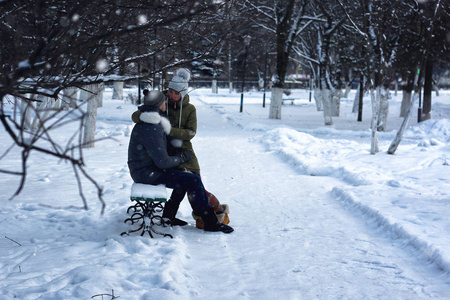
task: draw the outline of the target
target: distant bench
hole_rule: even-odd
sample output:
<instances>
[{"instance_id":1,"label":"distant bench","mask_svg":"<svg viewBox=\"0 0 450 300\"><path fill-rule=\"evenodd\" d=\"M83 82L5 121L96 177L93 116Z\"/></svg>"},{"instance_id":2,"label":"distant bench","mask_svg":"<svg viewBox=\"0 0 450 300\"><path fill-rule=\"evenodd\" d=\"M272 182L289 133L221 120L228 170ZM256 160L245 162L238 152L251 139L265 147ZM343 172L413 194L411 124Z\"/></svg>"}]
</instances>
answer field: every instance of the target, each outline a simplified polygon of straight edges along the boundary
<instances>
[{"instance_id":1,"label":"distant bench","mask_svg":"<svg viewBox=\"0 0 450 300\"><path fill-rule=\"evenodd\" d=\"M293 105L295 100L297 99L294 98L282 98L282 104L286 101L291 101L291 105Z\"/></svg>"}]
</instances>

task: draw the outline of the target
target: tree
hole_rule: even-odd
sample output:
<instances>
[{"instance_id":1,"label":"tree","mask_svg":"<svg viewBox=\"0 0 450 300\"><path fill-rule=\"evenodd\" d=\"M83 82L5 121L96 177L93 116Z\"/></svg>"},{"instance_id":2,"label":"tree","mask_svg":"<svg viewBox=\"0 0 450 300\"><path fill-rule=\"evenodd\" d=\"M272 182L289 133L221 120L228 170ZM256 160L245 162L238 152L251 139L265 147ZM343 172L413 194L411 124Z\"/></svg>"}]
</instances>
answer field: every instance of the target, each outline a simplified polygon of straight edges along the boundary
<instances>
[{"instance_id":1,"label":"tree","mask_svg":"<svg viewBox=\"0 0 450 300\"><path fill-rule=\"evenodd\" d=\"M270 107L269 119L281 119L282 96L284 90L287 67L295 40L297 39L299 35L313 21L306 18L306 9L309 1L303 0L278 0L274 1L262 0L246 0L244 3L250 10L253 17L252 19L256 25L272 34L276 40L276 62L275 73L273 77L272 97Z\"/></svg>"},{"instance_id":2,"label":"tree","mask_svg":"<svg viewBox=\"0 0 450 300\"><path fill-rule=\"evenodd\" d=\"M424 74L424 70L431 53L430 46L434 33L434 29L440 13L441 8L442 9L440 0L438 0L430 12L431 12L431 17L427 19L425 27L426 29L423 35L423 39L424 43L420 49L421 53L420 58L421 58L418 64L418 69L415 77L414 86L414 95L405 117L400 128L397 133L394 139L391 143L388 150L388 154L394 154L396 150L402 139L404 133L411 117L412 110L421 88L421 84ZM448 5L444 7L448 13Z\"/></svg>"},{"instance_id":3,"label":"tree","mask_svg":"<svg viewBox=\"0 0 450 300\"><path fill-rule=\"evenodd\" d=\"M118 79L127 81L140 79L199 58L210 52L217 44L214 40L200 52L186 59L177 59L163 55L193 39L196 34L195 25L200 23L202 18L216 11L224 3L215 1L159 0L153 1L137 0L121 1L83 0L76 1L66 0L16 1L7 0L0 2L0 98L2 102L0 109L0 121L13 142L12 147L18 147L22 154L22 163L18 170L0 169L0 172L20 177L21 181L13 196L18 195L23 188L27 174L27 163L30 152L38 152L58 158L71 164L80 187L80 194L87 209L79 175L80 173L96 186L100 200L103 204L101 188L93 178L87 174L81 148L84 143L82 135L82 128L86 118L86 105L94 98L85 99L67 110L61 107L49 106L35 108L33 103L45 103L40 98L57 100L65 89L104 82L112 82ZM24 118L19 121L4 110L4 102L14 98L40 121L36 129L28 129ZM155 36L154 40L148 40L148 34L159 30L170 33L173 38L181 25L186 24L185 20L192 20L194 25L180 32L189 33L182 42L165 40L165 36ZM52 136L53 132L74 122L79 124L67 145L62 145ZM160 62L159 68L150 70L144 77L135 71L137 63L150 60L156 56ZM44 109L44 114L39 114L38 109ZM9 150L0 157L7 156Z\"/></svg>"},{"instance_id":4,"label":"tree","mask_svg":"<svg viewBox=\"0 0 450 300\"><path fill-rule=\"evenodd\" d=\"M321 14L324 18L324 21L317 24L318 28L317 32L318 36L318 43L317 47L318 57L318 70L317 74L321 100L323 104L324 120L324 125L333 125L332 118L333 115L338 116L338 103L340 100L341 95L340 90L341 89L340 84L334 84L331 77L332 72L331 57L332 57L333 35L345 20L345 17L338 19L333 12L336 8L329 5L329 3L318 2L318 8ZM339 83L339 74L337 80Z\"/></svg>"}]
</instances>

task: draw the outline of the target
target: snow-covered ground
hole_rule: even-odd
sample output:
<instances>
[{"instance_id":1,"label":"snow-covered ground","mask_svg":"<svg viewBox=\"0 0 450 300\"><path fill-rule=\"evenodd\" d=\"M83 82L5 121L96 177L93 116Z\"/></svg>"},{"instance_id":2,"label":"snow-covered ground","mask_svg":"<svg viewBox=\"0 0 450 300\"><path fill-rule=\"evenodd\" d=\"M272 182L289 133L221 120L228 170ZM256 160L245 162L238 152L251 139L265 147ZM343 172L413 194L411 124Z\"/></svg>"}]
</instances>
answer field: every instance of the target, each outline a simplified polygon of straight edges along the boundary
<instances>
[{"instance_id":1,"label":"snow-covered ground","mask_svg":"<svg viewBox=\"0 0 450 300\"><path fill-rule=\"evenodd\" d=\"M199 127L193 143L202 168L202 177L207 188L230 207L230 224L236 230L231 234L209 233L195 228L187 200L183 201L178 216L190 222L188 227L166 228L175 238L120 236L130 225L124 224L132 181L126 164L129 134L132 126L130 115L136 109L131 103L111 99L111 90L106 91L103 107L98 110L97 137L113 137L84 152L87 169L105 189L106 212L102 215L95 188L87 183L83 186L89 207L88 211L83 210L77 184L69 165L35 153L31 155L25 189L18 197L8 200L19 183L17 178L0 173L1 200L0 205L0 299L185 299L388 299L448 299L450 295L450 168L450 91L443 91L433 98L433 119L419 124L414 115L395 156L385 153L403 119L399 117L401 93L392 96L386 133L378 133L381 152L370 156L370 100L365 97L363 122L356 122L356 115L351 112L354 92L341 102L341 116L333 118L334 126L323 127L323 116L309 100L309 91L295 90L288 98L295 98L294 105L287 102L283 107L281 120L268 120L270 92L266 96L266 108L262 107L262 92L249 92L244 95L244 112L239 112L240 94L221 90L215 95L205 88L191 91L191 103L196 104ZM1 168L19 170L20 156L16 147L0 160ZM3 128L0 132L2 156L11 143ZM59 138L64 143L71 138L70 130L61 129Z\"/></svg>"}]
</instances>

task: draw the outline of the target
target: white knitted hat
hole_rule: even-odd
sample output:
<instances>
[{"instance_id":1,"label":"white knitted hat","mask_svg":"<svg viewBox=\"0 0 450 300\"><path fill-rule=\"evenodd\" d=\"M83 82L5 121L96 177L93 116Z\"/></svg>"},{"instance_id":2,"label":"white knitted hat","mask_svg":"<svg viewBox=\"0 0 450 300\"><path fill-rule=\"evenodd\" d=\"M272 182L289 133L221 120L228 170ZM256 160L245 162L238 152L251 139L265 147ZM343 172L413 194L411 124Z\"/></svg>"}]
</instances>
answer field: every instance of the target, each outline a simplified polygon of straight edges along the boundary
<instances>
[{"instance_id":1,"label":"white knitted hat","mask_svg":"<svg viewBox=\"0 0 450 300\"><path fill-rule=\"evenodd\" d=\"M187 69L183 68L181 68L177 70L176 74L169 83L169 89L173 89L181 94L181 99L184 99L185 96L188 92L188 82L190 79L190 73Z\"/></svg>"}]
</instances>

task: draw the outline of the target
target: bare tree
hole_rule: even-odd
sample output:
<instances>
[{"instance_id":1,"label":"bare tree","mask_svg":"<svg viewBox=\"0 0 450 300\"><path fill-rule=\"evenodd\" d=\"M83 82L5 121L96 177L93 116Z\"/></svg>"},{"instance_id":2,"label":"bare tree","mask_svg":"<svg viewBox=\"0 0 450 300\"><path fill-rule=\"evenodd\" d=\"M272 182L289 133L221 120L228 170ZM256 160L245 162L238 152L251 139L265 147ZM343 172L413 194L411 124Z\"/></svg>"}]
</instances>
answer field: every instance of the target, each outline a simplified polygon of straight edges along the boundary
<instances>
[{"instance_id":1,"label":"bare tree","mask_svg":"<svg viewBox=\"0 0 450 300\"><path fill-rule=\"evenodd\" d=\"M272 97L270 107L269 119L281 119L282 96L284 91L286 71L294 43L302 31L306 29L313 21L306 17L306 12L307 6L310 1L302 0L284 0L271 1L257 0L246 0L245 3L252 12L254 21L256 25L274 35L276 39L276 70L273 78Z\"/></svg>"},{"instance_id":2,"label":"bare tree","mask_svg":"<svg viewBox=\"0 0 450 300\"><path fill-rule=\"evenodd\" d=\"M390 145L388 150L388 154L394 154L403 137L404 132L407 127L412 114L412 110L420 92L421 87L421 83L424 76L424 70L427 62L430 55L430 46L433 36L434 29L436 20L439 12L441 8L441 1L437 0L435 6L433 10L431 10L432 16L428 21L426 27L426 33L424 36L424 44L421 50L422 52L420 63L418 65L418 71L417 71L414 83L414 95L405 117L400 128L397 132L396 136Z\"/></svg>"},{"instance_id":3,"label":"bare tree","mask_svg":"<svg viewBox=\"0 0 450 300\"><path fill-rule=\"evenodd\" d=\"M86 121L86 106L94 97L82 101L65 111L63 107L43 105L45 103L55 103L65 89L118 80L129 81L150 77L154 74L200 58L208 54L220 41L220 37L214 38L202 50L180 59L166 54L186 44L199 37L195 27L203 17L208 17L223 5L223 2L210 1L164 0L149 1L141 0L118 1L88 0L75 1L67 0L15 1L0 1L0 97L1 101L0 114L0 122L14 143L11 147L18 147L22 155L22 162L18 170L0 169L2 173L18 176L22 179L13 197L22 191L27 175L28 158L31 152L37 152L56 157L71 164L79 184L80 194L87 209L87 205L82 190L80 175L86 177L98 190L98 197L103 204L101 187L97 183L86 171L82 148L83 142L82 128ZM25 119L19 121L5 111L5 103L16 98L28 112L32 112L39 119L38 126L34 129L28 128ZM74 122L79 125L66 145L62 145L54 138L54 132ZM160 64L143 75L137 70L136 65L157 58ZM171 32L171 38L180 31L187 34L180 40L167 41L165 36L156 35L150 40L148 34L159 30L165 33ZM186 20L196 21L189 27ZM203 32L201 39L209 37ZM36 103L42 107L36 108L32 103ZM4 158L10 149L0 157ZM93 142L90 136L88 143ZM68 101L68 93L64 99Z\"/></svg>"}]
</instances>

